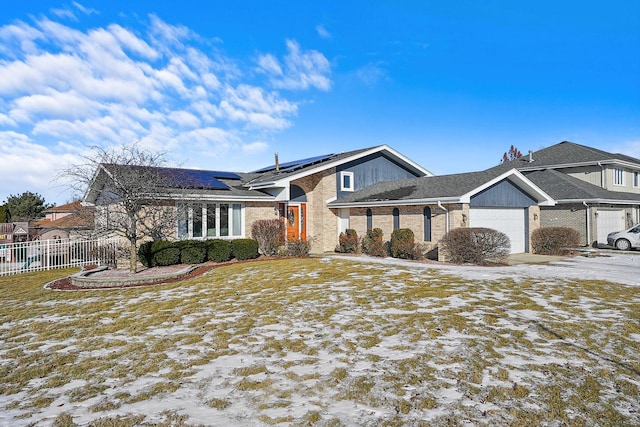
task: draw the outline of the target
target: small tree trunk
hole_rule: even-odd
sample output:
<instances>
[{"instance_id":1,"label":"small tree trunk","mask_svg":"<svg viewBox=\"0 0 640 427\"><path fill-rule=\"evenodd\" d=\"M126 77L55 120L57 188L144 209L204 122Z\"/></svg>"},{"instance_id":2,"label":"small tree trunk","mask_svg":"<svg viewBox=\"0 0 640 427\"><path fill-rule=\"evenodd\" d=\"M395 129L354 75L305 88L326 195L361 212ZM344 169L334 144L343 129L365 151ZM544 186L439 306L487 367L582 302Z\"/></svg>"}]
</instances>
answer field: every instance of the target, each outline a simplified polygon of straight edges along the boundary
<instances>
[{"instance_id":1,"label":"small tree trunk","mask_svg":"<svg viewBox=\"0 0 640 427\"><path fill-rule=\"evenodd\" d=\"M137 271L137 259L136 240L134 239L130 239L130 272L132 273L136 273Z\"/></svg>"}]
</instances>

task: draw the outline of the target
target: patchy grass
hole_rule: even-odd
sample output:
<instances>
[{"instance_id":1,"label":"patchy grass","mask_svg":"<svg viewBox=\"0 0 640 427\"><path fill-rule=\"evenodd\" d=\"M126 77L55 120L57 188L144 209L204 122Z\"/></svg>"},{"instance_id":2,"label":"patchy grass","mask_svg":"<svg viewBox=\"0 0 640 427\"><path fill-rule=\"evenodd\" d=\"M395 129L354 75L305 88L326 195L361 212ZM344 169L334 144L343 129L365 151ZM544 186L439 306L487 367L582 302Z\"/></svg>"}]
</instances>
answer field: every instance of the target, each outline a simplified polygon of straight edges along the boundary
<instances>
[{"instance_id":1,"label":"patchy grass","mask_svg":"<svg viewBox=\"0 0 640 427\"><path fill-rule=\"evenodd\" d=\"M337 259L298 259L230 265L193 280L142 288L56 293L42 288L45 282L70 274L72 270L34 273L0 278L0 424L24 426L94 426L301 425L542 425L640 425L640 288L603 282L535 279L471 280L445 275L420 265L401 267Z\"/></svg>"}]
</instances>

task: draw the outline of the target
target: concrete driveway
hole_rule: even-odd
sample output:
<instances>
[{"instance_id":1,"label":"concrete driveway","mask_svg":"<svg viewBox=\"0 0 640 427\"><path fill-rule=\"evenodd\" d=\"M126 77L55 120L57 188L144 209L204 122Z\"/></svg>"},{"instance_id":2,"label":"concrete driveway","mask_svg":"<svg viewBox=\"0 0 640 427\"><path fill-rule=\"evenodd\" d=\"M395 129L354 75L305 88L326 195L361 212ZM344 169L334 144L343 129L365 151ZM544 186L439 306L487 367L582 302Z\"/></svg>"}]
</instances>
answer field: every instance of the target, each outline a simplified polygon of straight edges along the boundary
<instances>
[{"instance_id":1,"label":"concrete driveway","mask_svg":"<svg viewBox=\"0 0 640 427\"><path fill-rule=\"evenodd\" d=\"M442 264L443 263L409 261L392 258L378 258L366 256L343 256L347 259L395 265L419 266L429 269L436 269L442 272L470 279L493 280L507 279L522 280L530 277L547 279L554 283L565 280L591 280L606 281L630 285L640 285L640 252L602 251L598 250L571 257L561 257L526 254L517 254L510 257L508 266L487 267L483 266Z\"/></svg>"}]
</instances>

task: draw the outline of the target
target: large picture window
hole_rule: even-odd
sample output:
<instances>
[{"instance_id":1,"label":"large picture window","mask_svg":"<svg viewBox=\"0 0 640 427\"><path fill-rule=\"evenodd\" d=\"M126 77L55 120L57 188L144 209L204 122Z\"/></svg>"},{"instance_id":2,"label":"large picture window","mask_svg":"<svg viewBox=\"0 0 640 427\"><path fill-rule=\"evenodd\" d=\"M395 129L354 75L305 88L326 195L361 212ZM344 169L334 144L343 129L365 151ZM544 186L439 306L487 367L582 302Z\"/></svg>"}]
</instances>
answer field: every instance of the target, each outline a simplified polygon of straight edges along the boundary
<instances>
[{"instance_id":1,"label":"large picture window","mask_svg":"<svg viewBox=\"0 0 640 427\"><path fill-rule=\"evenodd\" d=\"M177 235L178 239L204 238L213 238L240 237L244 236L244 214L243 205L239 203L232 204L224 203L177 203Z\"/></svg>"}]
</instances>

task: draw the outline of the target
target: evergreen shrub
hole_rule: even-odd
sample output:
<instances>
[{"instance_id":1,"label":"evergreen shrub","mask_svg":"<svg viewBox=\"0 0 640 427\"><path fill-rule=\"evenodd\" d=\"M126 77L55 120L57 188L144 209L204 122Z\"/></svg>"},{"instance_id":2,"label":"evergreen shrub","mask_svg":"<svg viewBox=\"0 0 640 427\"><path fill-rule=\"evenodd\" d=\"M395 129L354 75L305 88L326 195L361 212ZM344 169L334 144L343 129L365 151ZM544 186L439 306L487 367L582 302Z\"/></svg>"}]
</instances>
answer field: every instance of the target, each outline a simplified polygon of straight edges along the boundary
<instances>
[{"instance_id":1,"label":"evergreen shrub","mask_svg":"<svg viewBox=\"0 0 640 427\"><path fill-rule=\"evenodd\" d=\"M401 228L402 229L397 229L392 232L390 243L390 248L391 256L396 258L411 259L416 259L415 240L414 234L411 229Z\"/></svg>"},{"instance_id":2,"label":"evergreen shrub","mask_svg":"<svg viewBox=\"0 0 640 427\"><path fill-rule=\"evenodd\" d=\"M232 246L231 242L227 240L217 239L209 240L207 242L208 251L207 249L207 259L216 262L224 262L229 261L232 257Z\"/></svg>"},{"instance_id":3,"label":"evergreen shrub","mask_svg":"<svg viewBox=\"0 0 640 427\"><path fill-rule=\"evenodd\" d=\"M344 233L340 233L338 251L342 253L358 253L360 248L357 232L353 229L347 229Z\"/></svg>"},{"instance_id":4,"label":"evergreen shrub","mask_svg":"<svg viewBox=\"0 0 640 427\"><path fill-rule=\"evenodd\" d=\"M235 258L239 260L244 260L257 258L260 255L258 250L259 246L257 241L252 239L236 239L231 241L232 247L232 253Z\"/></svg>"},{"instance_id":5,"label":"evergreen shrub","mask_svg":"<svg viewBox=\"0 0 640 427\"><path fill-rule=\"evenodd\" d=\"M152 243L151 247L152 257L152 266L166 266L178 264L180 263L180 248L177 242L163 241L157 241Z\"/></svg>"},{"instance_id":6,"label":"evergreen shrub","mask_svg":"<svg viewBox=\"0 0 640 427\"><path fill-rule=\"evenodd\" d=\"M205 262L207 259L207 251L208 249L206 241L194 240L186 240L184 241L178 242L178 247L179 246L181 250L180 254L181 262L185 264L199 264Z\"/></svg>"},{"instance_id":7,"label":"evergreen shrub","mask_svg":"<svg viewBox=\"0 0 640 427\"><path fill-rule=\"evenodd\" d=\"M362 243L362 249L363 253L371 256L380 257L384 257L388 255L384 245L383 236L383 231L379 228L375 228L367 231Z\"/></svg>"},{"instance_id":8,"label":"evergreen shrub","mask_svg":"<svg viewBox=\"0 0 640 427\"><path fill-rule=\"evenodd\" d=\"M138 248L137 256L138 254L138 259L145 267L149 268L153 266L152 251L152 247L153 241L149 241L141 244Z\"/></svg>"}]
</instances>

